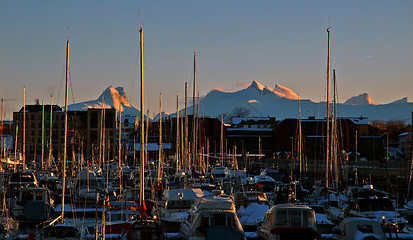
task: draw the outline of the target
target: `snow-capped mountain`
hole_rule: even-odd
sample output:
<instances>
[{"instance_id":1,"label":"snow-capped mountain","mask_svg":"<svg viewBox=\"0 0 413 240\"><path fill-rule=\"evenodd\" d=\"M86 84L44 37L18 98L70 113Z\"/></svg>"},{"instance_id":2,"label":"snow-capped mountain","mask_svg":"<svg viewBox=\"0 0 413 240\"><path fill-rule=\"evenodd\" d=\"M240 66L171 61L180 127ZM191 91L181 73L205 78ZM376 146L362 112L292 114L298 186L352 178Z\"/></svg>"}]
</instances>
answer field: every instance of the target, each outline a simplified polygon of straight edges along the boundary
<instances>
[{"instance_id":1,"label":"snow-capped mountain","mask_svg":"<svg viewBox=\"0 0 413 240\"><path fill-rule=\"evenodd\" d=\"M140 117L140 111L133 107L129 102L124 91L123 87L119 87L115 88L113 86L109 86L96 100L92 100L80 103L73 104L68 106L68 110L75 110L79 111L86 110L92 108L114 108L122 112L123 116L127 115Z\"/></svg>"},{"instance_id":2,"label":"snow-capped mountain","mask_svg":"<svg viewBox=\"0 0 413 240\"><path fill-rule=\"evenodd\" d=\"M233 92L226 92L216 89L209 92L205 97L200 100L200 115L218 118L223 116L225 122L229 122L234 117L265 117L270 116L282 120L286 118L298 118L299 108L299 101L301 110L301 118L307 118L313 116L317 118L324 118L326 115L326 102L317 102L307 99L301 99L295 92L288 88L277 84L274 88L266 86L254 80L249 87ZM367 117L371 120L401 120L410 121L413 108L413 103L408 102L406 97L401 99L387 104L376 104L367 93L365 93L348 99L344 104L337 104L337 113L338 117ZM85 110L92 108L112 107L122 111L122 115L140 116L140 111L133 107L129 102L122 87L115 88L110 86L95 100L69 105L68 110ZM163 118L170 116L175 117L176 113L170 114L163 112ZM188 106L187 113L193 113L192 106ZM154 119L154 121L159 120L159 113Z\"/></svg>"},{"instance_id":3,"label":"snow-capped mountain","mask_svg":"<svg viewBox=\"0 0 413 240\"><path fill-rule=\"evenodd\" d=\"M405 97L404 98L397 100L391 103L397 104L400 103L407 103L408 101L408 99L409 98Z\"/></svg>"},{"instance_id":4,"label":"snow-capped mountain","mask_svg":"<svg viewBox=\"0 0 413 240\"><path fill-rule=\"evenodd\" d=\"M364 93L357 96L352 97L343 103L346 105L379 105L373 101L369 95L370 94Z\"/></svg>"},{"instance_id":5,"label":"snow-capped mountain","mask_svg":"<svg viewBox=\"0 0 413 240\"><path fill-rule=\"evenodd\" d=\"M299 106L299 96L292 90L277 84L274 89L263 85L254 80L249 87L235 92L226 92L215 89L209 92L200 102L201 115L206 116L219 118L223 115L224 121L229 122L232 117L253 117L272 116L281 120L287 118L298 118ZM410 121L411 113L413 110L413 103L409 103L406 98L387 104L376 104L367 93L349 99L343 104L337 104L337 111L338 117L357 117L362 116L367 117L371 120L403 120ZM326 102L317 102L307 99L301 99L300 103L301 111L301 117L306 118L310 116L314 116L318 118L324 118L326 115ZM188 112L192 113L192 106L189 106Z\"/></svg>"}]
</instances>

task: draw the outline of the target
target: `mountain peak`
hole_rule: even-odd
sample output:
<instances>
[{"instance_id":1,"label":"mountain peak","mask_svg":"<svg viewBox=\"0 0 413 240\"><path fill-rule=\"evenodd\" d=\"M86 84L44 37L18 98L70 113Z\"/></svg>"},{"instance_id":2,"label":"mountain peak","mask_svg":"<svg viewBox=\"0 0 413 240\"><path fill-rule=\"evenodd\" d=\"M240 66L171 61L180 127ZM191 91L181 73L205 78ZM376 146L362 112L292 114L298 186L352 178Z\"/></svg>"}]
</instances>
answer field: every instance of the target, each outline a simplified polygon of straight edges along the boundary
<instances>
[{"instance_id":1,"label":"mountain peak","mask_svg":"<svg viewBox=\"0 0 413 240\"><path fill-rule=\"evenodd\" d=\"M347 105L379 105L373 101L369 95L370 94L364 93L357 96L355 96L347 100L344 104Z\"/></svg>"},{"instance_id":2,"label":"mountain peak","mask_svg":"<svg viewBox=\"0 0 413 240\"><path fill-rule=\"evenodd\" d=\"M275 92L280 94L284 97L290 99L294 99L298 100L299 98L299 97L295 92L288 88L280 85L278 84L276 84L273 90Z\"/></svg>"},{"instance_id":3,"label":"mountain peak","mask_svg":"<svg viewBox=\"0 0 413 240\"><path fill-rule=\"evenodd\" d=\"M250 86L248 87L250 88L254 88L262 91L263 90L265 89L265 86L258 82L259 81L253 80Z\"/></svg>"},{"instance_id":4,"label":"mountain peak","mask_svg":"<svg viewBox=\"0 0 413 240\"><path fill-rule=\"evenodd\" d=\"M403 98L392 102L391 101L392 105L394 103L398 104L401 103L407 103L408 102L408 98L406 97Z\"/></svg>"}]
</instances>

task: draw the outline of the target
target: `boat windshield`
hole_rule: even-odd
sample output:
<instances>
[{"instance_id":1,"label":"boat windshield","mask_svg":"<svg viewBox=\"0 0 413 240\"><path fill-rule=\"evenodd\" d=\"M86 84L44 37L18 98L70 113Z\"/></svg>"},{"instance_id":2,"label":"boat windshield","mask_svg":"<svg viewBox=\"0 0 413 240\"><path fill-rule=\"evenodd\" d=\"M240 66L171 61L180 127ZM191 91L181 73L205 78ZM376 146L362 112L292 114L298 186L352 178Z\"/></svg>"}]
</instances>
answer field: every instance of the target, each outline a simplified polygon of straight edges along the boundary
<instances>
[{"instance_id":1,"label":"boat windshield","mask_svg":"<svg viewBox=\"0 0 413 240\"><path fill-rule=\"evenodd\" d=\"M195 200L171 200L167 202L166 207L166 208L170 210L173 209L190 209L191 207L195 202Z\"/></svg>"},{"instance_id":2,"label":"boat windshield","mask_svg":"<svg viewBox=\"0 0 413 240\"><path fill-rule=\"evenodd\" d=\"M304 210L298 209L282 209L278 211L277 211L275 219L275 226L285 226L304 227L312 227L314 224L314 213L311 211Z\"/></svg>"},{"instance_id":3,"label":"boat windshield","mask_svg":"<svg viewBox=\"0 0 413 240\"><path fill-rule=\"evenodd\" d=\"M235 222L235 215L231 214L219 213L214 213L212 214L206 214L203 216L202 217L201 222L201 226L205 228L205 227L216 226L229 226L233 228L237 228L237 226Z\"/></svg>"},{"instance_id":4,"label":"boat windshield","mask_svg":"<svg viewBox=\"0 0 413 240\"><path fill-rule=\"evenodd\" d=\"M390 200L391 199L383 198L381 199L359 199L358 201L358 205L359 211L395 211L395 209Z\"/></svg>"}]
</instances>

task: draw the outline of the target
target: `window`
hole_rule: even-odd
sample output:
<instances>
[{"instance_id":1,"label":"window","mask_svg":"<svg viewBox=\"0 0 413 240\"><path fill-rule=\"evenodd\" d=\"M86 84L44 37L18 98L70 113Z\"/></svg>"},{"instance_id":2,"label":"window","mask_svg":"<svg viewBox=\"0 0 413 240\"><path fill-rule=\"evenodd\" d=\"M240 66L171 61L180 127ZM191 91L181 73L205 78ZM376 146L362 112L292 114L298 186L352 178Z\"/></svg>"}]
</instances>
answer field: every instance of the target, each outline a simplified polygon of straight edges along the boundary
<instances>
[{"instance_id":1,"label":"window","mask_svg":"<svg viewBox=\"0 0 413 240\"><path fill-rule=\"evenodd\" d=\"M36 191L35 200L42 200L43 198L43 192L41 191Z\"/></svg>"},{"instance_id":2,"label":"window","mask_svg":"<svg viewBox=\"0 0 413 240\"><path fill-rule=\"evenodd\" d=\"M25 191L24 193L23 191L22 197L22 201L26 201L33 200L34 193L31 191Z\"/></svg>"},{"instance_id":3,"label":"window","mask_svg":"<svg viewBox=\"0 0 413 240\"><path fill-rule=\"evenodd\" d=\"M285 210L281 210L277 211L276 215L275 224L277 226L287 226L287 211Z\"/></svg>"},{"instance_id":4,"label":"window","mask_svg":"<svg viewBox=\"0 0 413 240\"><path fill-rule=\"evenodd\" d=\"M371 225L366 224L364 225L357 225L358 232L359 231L363 233L374 233L373 230L373 226Z\"/></svg>"}]
</instances>

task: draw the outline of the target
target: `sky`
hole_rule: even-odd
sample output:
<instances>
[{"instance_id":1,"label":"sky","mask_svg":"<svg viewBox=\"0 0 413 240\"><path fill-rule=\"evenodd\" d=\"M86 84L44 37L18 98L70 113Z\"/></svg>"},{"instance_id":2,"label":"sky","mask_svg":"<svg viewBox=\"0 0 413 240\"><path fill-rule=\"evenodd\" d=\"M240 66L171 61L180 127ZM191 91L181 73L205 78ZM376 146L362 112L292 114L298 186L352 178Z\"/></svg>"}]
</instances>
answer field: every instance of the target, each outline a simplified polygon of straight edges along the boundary
<instances>
[{"instance_id":1,"label":"sky","mask_svg":"<svg viewBox=\"0 0 413 240\"><path fill-rule=\"evenodd\" d=\"M193 75L193 53L197 53L197 91L201 97L213 89L235 91L246 87L254 80L272 88L277 84L290 88L302 98L317 101L325 101L327 44L327 28L331 26L331 46L332 68L336 69L339 101L343 102L349 98L367 92L376 103L384 104L406 97L413 100L413 1L350 0L346 1L246 1L242 0L232 1L126 1L85 0L61 1L2 0L0 4L0 97L4 99L5 119L12 120L12 112L19 111L23 104L23 88L26 87L26 104L34 104L36 98L49 105L53 94L53 104L64 106L65 64L66 38L70 39L70 66L71 86L69 96L69 104L97 99L108 86L123 87L132 105L139 109L139 25L143 25L144 39L145 108L150 110L150 118L159 111L159 94L162 93L163 110L171 113L176 111L176 95L180 98L180 107L182 109L186 82L188 82L188 96L192 97Z\"/></svg>"}]
</instances>

